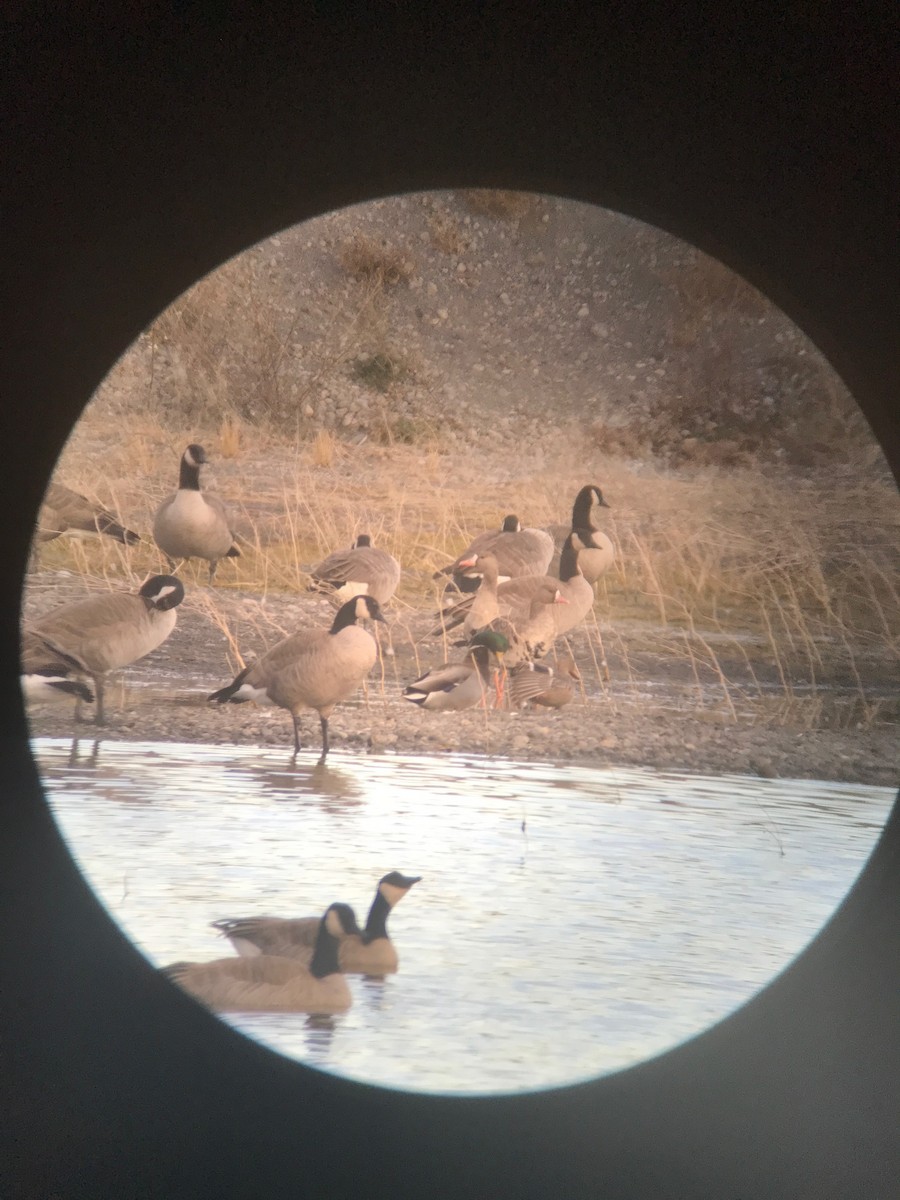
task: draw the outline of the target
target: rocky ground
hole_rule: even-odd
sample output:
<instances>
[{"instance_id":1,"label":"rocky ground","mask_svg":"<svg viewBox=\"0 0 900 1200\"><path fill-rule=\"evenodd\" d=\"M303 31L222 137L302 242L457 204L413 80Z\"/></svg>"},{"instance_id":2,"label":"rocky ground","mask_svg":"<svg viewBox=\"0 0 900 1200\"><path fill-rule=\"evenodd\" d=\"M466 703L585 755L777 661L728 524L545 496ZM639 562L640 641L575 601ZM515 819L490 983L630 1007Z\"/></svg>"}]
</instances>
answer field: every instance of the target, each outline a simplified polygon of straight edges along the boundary
<instances>
[{"instance_id":1,"label":"rocky ground","mask_svg":"<svg viewBox=\"0 0 900 1200\"><path fill-rule=\"evenodd\" d=\"M881 680L885 706L861 705L845 681L835 680L815 694L800 691L789 701L761 662L756 663L757 689L738 657L730 658L725 647L720 661L730 681L726 692L716 672L671 654L649 628L636 626L613 632L602 624L577 631L571 643L584 680L584 695L557 711L474 710L449 714L425 712L403 700L400 692L423 668L444 661L442 639L427 637L432 621L426 613L395 605L390 613L393 650L372 673L364 696L340 706L331 721L332 749L357 754L440 754L448 751L602 765L622 764L705 773L827 779L894 787L900 779L900 748L896 734L896 700L890 700L889 679ZM122 674L110 690L104 739L284 746L287 758L292 746L290 717L281 710L245 705L208 706L205 696L236 673L226 636L207 616L200 587L182 608L178 626L167 644ZM259 596L218 588L215 599L248 659L294 628L330 622L332 610L324 599L304 596ZM77 722L71 703L36 706L29 713L34 736L93 738L91 714ZM79 581L46 571L31 577L26 594L26 616L38 614L84 591ZM319 754L319 719L311 712L304 722L309 758Z\"/></svg>"}]
</instances>

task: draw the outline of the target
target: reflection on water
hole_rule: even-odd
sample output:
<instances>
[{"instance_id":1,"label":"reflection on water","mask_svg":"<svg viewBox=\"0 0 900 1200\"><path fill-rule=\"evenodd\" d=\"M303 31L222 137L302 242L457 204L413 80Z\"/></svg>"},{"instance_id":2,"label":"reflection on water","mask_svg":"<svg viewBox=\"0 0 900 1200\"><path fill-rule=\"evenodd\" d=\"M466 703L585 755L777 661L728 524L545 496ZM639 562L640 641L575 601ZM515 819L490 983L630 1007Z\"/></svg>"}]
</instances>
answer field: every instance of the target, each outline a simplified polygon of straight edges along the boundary
<instances>
[{"instance_id":1,"label":"reflection on water","mask_svg":"<svg viewBox=\"0 0 900 1200\"><path fill-rule=\"evenodd\" d=\"M86 877L123 929L154 963L214 959L232 951L208 925L212 920L257 915L308 915L344 899L364 917L378 877L394 868L424 877L390 918L401 961L399 973L384 978L349 976L354 1002L350 1012L325 1019L291 1014L228 1015L228 1023L286 1054L359 1080L425 1091L493 1093L569 1083L630 1065L672 1046L730 1012L782 969L819 929L857 875L882 827L894 795L888 789L822 782L694 776L628 768L590 768L446 755L439 758L332 755L324 766L291 765L283 752L242 747L163 745L36 739L34 747L54 814Z\"/></svg>"}]
</instances>

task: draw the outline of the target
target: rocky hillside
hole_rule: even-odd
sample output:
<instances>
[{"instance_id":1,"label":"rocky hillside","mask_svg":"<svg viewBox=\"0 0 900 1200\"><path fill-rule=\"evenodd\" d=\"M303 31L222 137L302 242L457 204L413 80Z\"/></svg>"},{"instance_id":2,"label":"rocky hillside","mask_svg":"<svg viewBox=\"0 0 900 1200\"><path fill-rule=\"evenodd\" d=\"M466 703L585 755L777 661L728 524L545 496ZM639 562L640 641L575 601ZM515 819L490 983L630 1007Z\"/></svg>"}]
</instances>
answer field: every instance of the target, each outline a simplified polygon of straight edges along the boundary
<instances>
[{"instance_id":1,"label":"rocky hillside","mask_svg":"<svg viewBox=\"0 0 900 1200\"><path fill-rule=\"evenodd\" d=\"M778 460L802 466L877 458L868 430L850 397L817 350L781 312L724 266L659 230L606 210L551 197L503 192L461 191L394 197L331 213L276 235L224 265L175 302L120 361L101 390L100 401L116 409L178 410L180 421L233 418L307 438L325 428L348 440L459 445L538 439L549 423L570 423L607 453L717 463Z\"/></svg>"}]
</instances>

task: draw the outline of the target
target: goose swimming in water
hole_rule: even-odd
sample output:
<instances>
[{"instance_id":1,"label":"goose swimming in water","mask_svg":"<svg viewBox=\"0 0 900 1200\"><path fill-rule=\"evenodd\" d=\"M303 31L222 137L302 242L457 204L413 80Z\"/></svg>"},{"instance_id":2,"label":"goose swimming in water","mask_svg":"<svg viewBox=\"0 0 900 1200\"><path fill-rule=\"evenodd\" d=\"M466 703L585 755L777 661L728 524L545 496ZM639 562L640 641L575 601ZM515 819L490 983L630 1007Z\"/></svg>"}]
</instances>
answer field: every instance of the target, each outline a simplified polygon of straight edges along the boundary
<instances>
[{"instance_id":1,"label":"goose swimming in water","mask_svg":"<svg viewBox=\"0 0 900 1200\"><path fill-rule=\"evenodd\" d=\"M407 876L398 871L391 871L379 880L364 929L346 929L339 939L338 960L342 971L352 973L381 974L396 972L399 964L398 952L387 931L387 920L394 907L422 877ZM211 924L224 936L228 938L240 956L252 958L261 955L275 955L308 962L313 952L319 924L318 918L282 918L260 917L217 921Z\"/></svg>"},{"instance_id":2,"label":"goose swimming in water","mask_svg":"<svg viewBox=\"0 0 900 1200\"><path fill-rule=\"evenodd\" d=\"M205 963L178 962L162 969L164 975L194 997L218 1012L300 1012L326 1014L345 1011L351 1007L352 996L339 964L339 943L345 935L359 933L352 909L344 903L331 904L318 923L313 951L308 965L295 959L268 954L251 957L229 957Z\"/></svg>"}]
</instances>

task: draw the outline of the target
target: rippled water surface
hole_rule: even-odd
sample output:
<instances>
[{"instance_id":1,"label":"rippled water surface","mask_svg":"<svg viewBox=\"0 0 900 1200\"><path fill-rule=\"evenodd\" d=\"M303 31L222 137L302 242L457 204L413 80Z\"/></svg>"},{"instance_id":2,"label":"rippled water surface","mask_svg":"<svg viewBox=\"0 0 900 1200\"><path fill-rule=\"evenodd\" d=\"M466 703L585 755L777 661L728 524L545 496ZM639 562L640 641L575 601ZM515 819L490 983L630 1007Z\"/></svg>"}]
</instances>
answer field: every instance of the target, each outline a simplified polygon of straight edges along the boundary
<instances>
[{"instance_id":1,"label":"rippled water surface","mask_svg":"<svg viewBox=\"0 0 900 1200\"><path fill-rule=\"evenodd\" d=\"M251 748L36 739L33 746L56 819L87 879L125 932L153 963L214 959L231 951L208 925L217 918L257 915L301 916L320 912L334 899L350 902L363 922L379 876L394 868L423 877L390 917L390 930L401 956L400 973L380 980L349 976L355 1002L349 1013L325 1020L290 1014L228 1015L229 1023L288 1055L365 1082L425 1091L493 1093L569 1083L628 1066L672 1046L729 1013L781 970L821 927L860 871L886 819L894 795L889 789L822 782L693 776L627 768L585 768L446 755L439 758L332 756L325 768L290 763L285 753Z\"/></svg>"}]
</instances>

